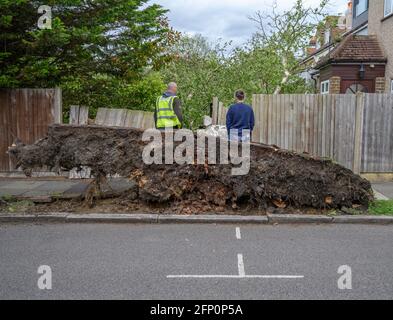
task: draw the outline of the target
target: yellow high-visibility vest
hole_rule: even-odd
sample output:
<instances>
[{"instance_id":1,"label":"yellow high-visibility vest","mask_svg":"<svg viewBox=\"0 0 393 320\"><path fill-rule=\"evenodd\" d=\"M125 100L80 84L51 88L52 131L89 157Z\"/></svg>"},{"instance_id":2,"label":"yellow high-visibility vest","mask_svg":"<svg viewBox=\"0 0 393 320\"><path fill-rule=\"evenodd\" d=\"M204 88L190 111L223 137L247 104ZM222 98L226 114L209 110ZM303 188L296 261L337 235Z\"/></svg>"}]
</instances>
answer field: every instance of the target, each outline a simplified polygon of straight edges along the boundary
<instances>
[{"instance_id":1,"label":"yellow high-visibility vest","mask_svg":"<svg viewBox=\"0 0 393 320\"><path fill-rule=\"evenodd\" d=\"M173 104L175 98L178 98L175 96L170 97L166 97L160 96L162 97L158 97L156 105L156 112L157 120L156 127L159 129L168 128L181 127L181 123L176 114L174 111Z\"/></svg>"}]
</instances>

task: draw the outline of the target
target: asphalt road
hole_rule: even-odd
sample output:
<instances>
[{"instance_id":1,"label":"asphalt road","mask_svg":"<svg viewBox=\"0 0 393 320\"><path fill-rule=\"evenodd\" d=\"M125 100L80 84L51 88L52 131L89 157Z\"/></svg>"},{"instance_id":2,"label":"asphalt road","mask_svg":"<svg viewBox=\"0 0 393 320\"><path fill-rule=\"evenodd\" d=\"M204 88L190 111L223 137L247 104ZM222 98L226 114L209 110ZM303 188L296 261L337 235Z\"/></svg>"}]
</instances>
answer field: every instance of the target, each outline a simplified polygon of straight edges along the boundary
<instances>
[{"instance_id":1,"label":"asphalt road","mask_svg":"<svg viewBox=\"0 0 393 320\"><path fill-rule=\"evenodd\" d=\"M316 226L246 226L226 225L161 225L59 224L30 225L24 224L2 224L0 228L0 299L393 299L393 226L340 225ZM52 290L40 290L36 284L40 275L36 272L41 265L49 265L52 271ZM337 268L346 264L352 268L352 290L340 290L337 283L340 276Z\"/></svg>"}]
</instances>

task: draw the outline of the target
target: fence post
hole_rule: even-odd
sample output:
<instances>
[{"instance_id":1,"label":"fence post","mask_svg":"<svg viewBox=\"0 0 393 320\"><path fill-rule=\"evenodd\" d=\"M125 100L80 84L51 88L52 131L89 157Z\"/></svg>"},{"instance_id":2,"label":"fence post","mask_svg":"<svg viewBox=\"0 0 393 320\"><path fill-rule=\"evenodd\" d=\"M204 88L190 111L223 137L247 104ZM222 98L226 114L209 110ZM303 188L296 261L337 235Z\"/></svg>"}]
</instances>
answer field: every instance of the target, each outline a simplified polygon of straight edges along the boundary
<instances>
[{"instance_id":1,"label":"fence post","mask_svg":"<svg viewBox=\"0 0 393 320\"><path fill-rule=\"evenodd\" d=\"M70 109L70 124L75 125L87 125L88 123L88 116L89 108L85 106L71 106Z\"/></svg>"},{"instance_id":2,"label":"fence post","mask_svg":"<svg viewBox=\"0 0 393 320\"><path fill-rule=\"evenodd\" d=\"M218 115L217 121L217 125L226 125L226 113L224 109L224 104L221 102L219 102Z\"/></svg>"},{"instance_id":3,"label":"fence post","mask_svg":"<svg viewBox=\"0 0 393 320\"><path fill-rule=\"evenodd\" d=\"M54 99L54 112L53 117L54 115L54 123L57 124L61 124L62 122L62 89L58 87L55 88Z\"/></svg>"},{"instance_id":4,"label":"fence post","mask_svg":"<svg viewBox=\"0 0 393 320\"><path fill-rule=\"evenodd\" d=\"M213 125L217 125L218 123L218 117L219 105L219 101L218 97L214 97L213 99L212 110L212 123Z\"/></svg>"},{"instance_id":5,"label":"fence post","mask_svg":"<svg viewBox=\"0 0 393 320\"><path fill-rule=\"evenodd\" d=\"M355 127L354 150L354 154L353 169L354 173L359 174L361 173L362 155L363 129L364 115L365 97L365 93L356 93L356 106L355 123Z\"/></svg>"},{"instance_id":6,"label":"fence post","mask_svg":"<svg viewBox=\"0 0 393 320\"><path fill-rule=\"evenodd\" d=\"M89 116L89 107L87 106L81 106L79 110L79 124L82 125L86 125L88 124Z\"/></svg>"}]
</instances>

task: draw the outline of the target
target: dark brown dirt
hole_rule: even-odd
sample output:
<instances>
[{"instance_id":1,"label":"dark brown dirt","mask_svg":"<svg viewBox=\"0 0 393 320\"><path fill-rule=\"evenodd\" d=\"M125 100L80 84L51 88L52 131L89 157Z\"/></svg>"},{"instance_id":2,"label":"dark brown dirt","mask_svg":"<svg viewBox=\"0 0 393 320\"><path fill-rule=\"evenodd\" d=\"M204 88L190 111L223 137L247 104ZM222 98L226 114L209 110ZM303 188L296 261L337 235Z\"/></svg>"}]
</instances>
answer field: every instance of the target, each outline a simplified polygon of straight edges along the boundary
<instances>
[{"instance_id":1,"label":"dark brown dirt","mask_svg":"<svg viewBox=\"0 0 393 320\"><path fill-rule=\"evenodd\" d=\"M256 144L251 144L251 168L249 174L244 176L231 176L232 165L145 165L142 160L142 151L148 143L142 141L142 131L133 129L84 126L53 125L49 130L48 137L30 146L19 145L9 150L27 175L35 168L50 166L53 170L64 169L69 170L76 167L89 166L99 182L103 181L108 174L118 174L136 181L138 187L127 194L114 200L117 204L122 203L131 207L131 203L139 203L149 207L164 206L185 214L200 212L224 212L229 209L258 210L274 207L282 209L289 208L339 209L343 207L367 208L374 195L369 182L345 168L326 159L320 159L283 150L271 146Z\"/></svg>"}]
</instances>

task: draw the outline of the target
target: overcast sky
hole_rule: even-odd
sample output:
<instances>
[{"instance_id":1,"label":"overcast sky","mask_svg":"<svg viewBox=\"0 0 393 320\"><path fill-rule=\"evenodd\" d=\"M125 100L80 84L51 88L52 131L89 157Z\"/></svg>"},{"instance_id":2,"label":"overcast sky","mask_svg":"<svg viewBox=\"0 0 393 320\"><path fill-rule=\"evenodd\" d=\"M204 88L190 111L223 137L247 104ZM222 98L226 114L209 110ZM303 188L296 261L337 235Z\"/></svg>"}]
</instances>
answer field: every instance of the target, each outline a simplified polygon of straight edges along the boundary
<instances>
[{"instance_id":1,"label":"overcast sky","mask_svg":"<svg viewBox=\"0 0 393 320\"><path fill-rule=\"evenodd\" d=\"M207 37L212 41L219 39L226 41L232 40L235 45L243 44L252 35L255 30L255 25L247 18L258 10L264 12L270 9L274 0L151 0L151 3L157 3L170 10L168 15L172 25L175 29L192 35L199 33ZM329 11L334 14L345 12L348 0L332 0ZM278 0L278 6L282 9L289 9L296 0ZM317 5L320 0L305 0L304 2L309 5Z\"/></svg>"}]
</instances>

